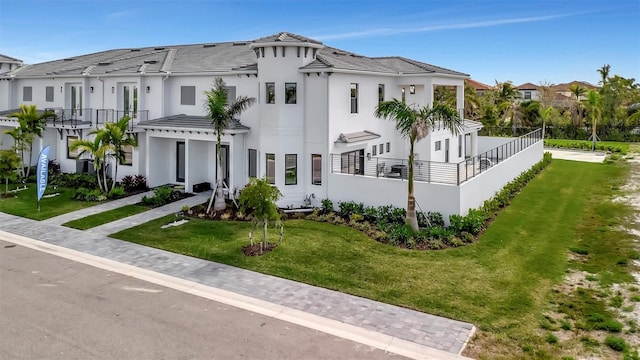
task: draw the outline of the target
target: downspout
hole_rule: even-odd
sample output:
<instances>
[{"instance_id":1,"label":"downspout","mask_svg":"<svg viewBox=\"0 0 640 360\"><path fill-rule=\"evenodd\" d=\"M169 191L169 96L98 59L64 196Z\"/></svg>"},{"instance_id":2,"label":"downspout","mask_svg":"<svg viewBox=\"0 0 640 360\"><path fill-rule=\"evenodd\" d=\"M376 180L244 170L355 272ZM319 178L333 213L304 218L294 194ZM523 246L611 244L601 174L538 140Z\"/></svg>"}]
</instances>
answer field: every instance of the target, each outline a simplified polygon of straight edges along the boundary
<instances>
[{"instance_id":1,"label":"downspout","mask_svg":"<svg viewBox=\"0 0 640 360\"><path fill-rule=\"evenodd\" d=\"M326 174L326 182L325 193L323 198L329 198L329 175L332 171L332 161L330 151L331 143L329 138L330 122L330 89L330 74L326 78L326 130L325 132L327 148L327 152L326 161L329 165L324 173Z\"/></svg>"}]
</instances>

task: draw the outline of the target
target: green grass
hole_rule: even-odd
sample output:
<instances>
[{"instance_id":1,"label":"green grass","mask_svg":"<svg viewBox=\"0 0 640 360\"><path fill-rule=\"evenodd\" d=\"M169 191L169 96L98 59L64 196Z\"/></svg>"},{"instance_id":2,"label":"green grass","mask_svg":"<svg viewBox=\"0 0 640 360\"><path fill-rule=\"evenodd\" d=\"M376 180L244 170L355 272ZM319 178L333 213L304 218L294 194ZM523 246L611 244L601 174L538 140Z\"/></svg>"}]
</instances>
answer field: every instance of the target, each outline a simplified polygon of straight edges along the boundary
<instances>
[{"instance_id":1,"label":"green grass","mask_svg":"<svg viewBox=\"0 0 640 360\"><path fill-rule=\"evenodd\" d=\"M582 140L553 139L552 139L545 139L544 144L546 147L574 149L591 150L592 146L592 141ZM623 154L623 155L628 153L630 148L630 143L606 141L598 141L597 143L596 150L601 151L608 151Z\"/></svg>"},{"instance_id":2,"label":"green grass","mask_svg":"<svg viewBox=\"0 0 640 360\"><path fill-rule=\"evenodd\" d=\"M71 221L62 225L77 229L84 230L121 219L130 216L149 210L150 208L145 206L132 204L134 205L128 205L118 208Z\"/></svg>"},{"instance_id":3,"label":"green grass","mask_svg":"<svg viewBox=\"0 0 640 360\"><path fill-rule=\"evenodd\" d=\"M38 213L36 202L36 184L28 184L27 190L17 192L17 196L10 198L0 198L0 211L5 213L37 220L42 220L95 205L97 202L88 202L76 201L72 199L75 189L65 188L59 188L55 189L48 187L46 194L60 193L60 195L49 198L42 198L40 202L40 210ZM2 190L5 190L3 185Z\"/></svg>"},{"instance_id":4,"label":"green grass","mask_svg":"<svg viewBox=\"0 0 640 360\"><path fill-rule=\"evenodd\" d=\"M498 353L483 355L490 357L501 353L506 359L530 345L553 347L543 335L538 335L541 314L549 304L552 286L562 280L570 264L567 255L571 248L587 249L589 259L583 266L605 282L629 279L626 268L604 258L616 259L628 253L625 237L610 229L623 219L626 209L622 204L610 205L609 198L615 192L608 182L625 180L626 168L619 164L599 164L554 160L552 164L527 186L495 220L475 244L460 248L425 252L405 250L376 242L351 228L302 220L285 221L285 242L274 251L261 257L245 257L240 250L248 242L247 235L251 227L250 223L216 222L193 219L187 224L162 230L160 226L174 220L173 215L111 235L117 238L328 288L418 310L474 323L486 334L483 347ZM615 213L619 219L609 219Z\"/></svg>"}]
</instances>

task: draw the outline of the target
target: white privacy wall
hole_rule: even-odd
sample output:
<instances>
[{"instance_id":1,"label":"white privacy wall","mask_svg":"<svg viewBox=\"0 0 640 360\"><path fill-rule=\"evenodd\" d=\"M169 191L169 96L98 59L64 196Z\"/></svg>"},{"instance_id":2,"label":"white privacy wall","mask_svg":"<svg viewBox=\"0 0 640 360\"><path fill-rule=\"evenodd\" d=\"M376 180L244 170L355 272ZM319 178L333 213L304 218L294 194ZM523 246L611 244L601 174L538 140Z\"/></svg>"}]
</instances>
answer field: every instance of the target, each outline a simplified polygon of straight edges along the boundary
<instances>
[{"instance_id":1,"label":"white privacy wall","mask_svg":"<svg viewBox=\"0 0 640 360\"><path fill-rule=\"evenodd\" d=\"M489 150L493 149L497 147L505 144L518 138L514 137L498 137L482 136L478 136L478 154L481 154Z\"/></svg>"},{"instance_id":2,"label":"white privacy wall","mask_svg":"<svg viewBox=\"0 0 640 360\"><path fill-rule=\"evenodd\" d=\"M460 203L461 215L466 215L469 209L481 207L484 201L492 197L508 183L543 159L543 142L539 141L515 155L497 165L490 168L481 174L460 185Z\"/></svg>"}]
</instances>

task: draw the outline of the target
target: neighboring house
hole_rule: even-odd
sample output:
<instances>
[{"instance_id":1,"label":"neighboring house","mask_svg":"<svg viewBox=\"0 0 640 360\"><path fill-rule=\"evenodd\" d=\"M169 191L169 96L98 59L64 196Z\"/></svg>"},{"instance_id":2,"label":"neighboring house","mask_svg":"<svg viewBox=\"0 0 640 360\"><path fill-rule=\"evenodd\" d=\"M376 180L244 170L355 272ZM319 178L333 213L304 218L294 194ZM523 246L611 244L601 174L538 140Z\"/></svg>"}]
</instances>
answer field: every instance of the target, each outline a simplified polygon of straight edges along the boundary
<instances>
[{"instance_id":1,"label":"neighboring house","mask_svg":"<svg viewBox=\"0 0 640 360\"><path fill-rule=\"evenodd\" d=\"M493 89L494 88L490 86L472 79L466 79L465 81L466 85L471 87L475 89L478 96L482 96L487 92Z\"/></svg>"},{"instance_id":2,"label":"neighboring house","mask_svg":"<svg viewBox=\"0 0 640 360\"><path fill-rule=\"evenodd\" d=\"M516 87L520 94L519 101L541 100L541 96L537 86L531 83L525 83Z\"/></svg>"},{"instance_id":3,"label":"neighboring house","mask_svg":"<svg viewBox=\"0 0 640 360\"><path fill-rule=\"evenodd\" d=\"M22 60L21 60L14 58L1 54L0 55L0 74L6 73L19 67L23 65L23 64Z\"/></svg>"},{"instance_id":4,"label":"neighboring house","mask_svg":"<svg viewBox=\"0 0 640 360\"><path fill-rule=\"evenodd\" d=\"M285 208L319 204L321 199L328 198L334 201L361 201L369 205L405 206L408 148L408 141L398 134L394 122L373 117L378 102L399 98L417 107L432 104L435 86L456 87L457 109L464 109L464 81L469 78L466 74L402 57L369 57L330 47L312 39L284 32L255 40L205 44L116 49L27 66L0 76L0 103L0 130L16 126L15 119L6 116L23 104L35 104L40 110L51 109L58 115L49 121L43 138L36 146L52 145L52 155L66 172L87 169L86 162L78 161L68 146L102 124L129 115L133 120L131 131L138 139L139 147L126 149L127 161L119 167L118 177L135 174L145 174L150 185L183 184L188 192L201 182L216 183L216 138L203 106L205 101L204 91L210 89L216 77L222 77L228 87L230 99L242 95L256 98L257 102L232 123L222 136L223 178L231 190L244 187L250 177L266 177L285 194L279 205ZM480 122L466 121L458 134L437 127L416 146L416 198L423 211L440 211L445 215L466 213L469 208L478 207L509 181L542 158L542 146L536 133L521 139L487 139L479 137ZM1 140L5 147L12 145L5 135Z\"/></svg>"},{"instance_id":5,"label":"neighboring house","mask_svg":"<svg viewBox=\"0 0 640 360\"><path fill-rule=\"evenodd\" d=\"M591 90L595 90L599 88L587 82L581 81L571 81L573 82L557 84L551 87L551 91L555 93L558 99L563 98L567 98L575 100L575 97L569 88L573 85L578 85L584 88L588 91ZM582 96L581 95L579 100L587 100L586 94ZM559 94L564 97L557 96Z\"/></svg>"}]
</instances>

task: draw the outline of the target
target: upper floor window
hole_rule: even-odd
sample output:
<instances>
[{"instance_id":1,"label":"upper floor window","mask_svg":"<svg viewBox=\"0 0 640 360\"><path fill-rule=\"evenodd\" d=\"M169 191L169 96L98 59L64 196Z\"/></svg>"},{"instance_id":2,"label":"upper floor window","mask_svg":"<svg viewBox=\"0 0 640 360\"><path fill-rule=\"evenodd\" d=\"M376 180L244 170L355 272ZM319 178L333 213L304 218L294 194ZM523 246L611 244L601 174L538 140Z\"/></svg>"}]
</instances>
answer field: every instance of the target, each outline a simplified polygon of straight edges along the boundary
<instances>
[{"instance_id":1,"label":"upper floor window","mask_svg":"<svg viewBox=\"0 0 640 360\"><path fill-rule=\"evenodd\" d=\"M195 105L195 95L196 91L195 86L181 86L181 105Z\"/></svg>"},{"instance_id":2,"label":"upper floor window","mask_svg":"<svg viewBox=\"0 0 640 360\"><path fill-rule=\"evenodd\" d=\"M285 103L288 104L296 104L297 102L297 83L285 83Z\"/></svg>"},{"instance_id":3,"label":"upper floor window","mask_svg":"<svg viewBox=\"0 0 640 360\"><path fill-rule=\"evenodd\" d=\"M401 98L402 102L405 102L406 100L405 88L403 87L401 90Z\"/></svg>"},{"instance_id":4,"label":"upper floor window","mask_svg":"<svg viewBox=\"0 0 640 360\"><path fill-rule=\"evenodd\" d=\"M266 85L266 103L271 104L275 104L275 83L271 82L268 82L264 85Z\"/></svg>"},{"instance_id":5,"label":"upper floor window","mask_svg":"<svg viewBox=\"0 0 640 360\"><path fill-rule=\"evenodd\" d=\"M380 103L384 101L385 91L385 85L383 84L379 84L378 87L378 102Z\"/></svg>"},{"instance_id":6,"label":"upper floor window","mask_svg":"<svg viewBox=\"0 0 640 360\"><path fill-rule=\"evenodd\" d=\"M275 154L270 153L266 153L266 177L270 184L275 184Z\"/></svg>"},{"instance_id":7,"label":"upper floor window","mask_svg":"<svg viewBox=\"0 0 640 360\"><path fill-rule=\"evenodd\" d=\"M30 86L27 86L23 87L23 101L32 101L32 87Z\"/></svg>"},{"instance_id":8,"label":"upper floor window","mask_svg":"<svg viewBox=\"0 0 640 360\"><path fill-rule=\"evenodd\" d=\"M436 141L435 144L435 151L437 151L441 150L441 141Z\"/></svg>"},{"instance_id":9,"label":"upper floor window","mask_svg":"<svg viewBox=\"0 0 640 360\"><path fill-rule=\"evenodd\" d=\"M54 100L54 87L52 86L46 86L45 89L45 101L48 102L53 102Z\"/></svg>"},{"instance_id":10,"label":"upper floor window","mask_svg":"<svg viewBox=\"0 0 640 360\"><path fill-rule=\"evenodd\" d=\"M524 94L524 99L529 100L530 100L532 96L531 91L525 91Z\"/></svg>"},{"instance_id":11,"label":"upper floor window","mask_svg":"<svg viewBox=\"0 0 640 360\"><path fill-rule=\"evenodd\" d=\"M372 151L371 155L374 156L378 155L377 154L377 145L372 145Z\"/></svg>"},{"instance_id":12,"label":"upper floor window","mask_svg":"<svg viewBox=\"0 0 640 360\"><path fill-rule=\"evenodd\" d=\"M390 151L390 142L387 142L386 145L386 152L389 153Z\"/></svg>"},{"instance_id":13,"label":"upper floor window","mask_svg":"<svg viewBox=\"0 0 640 360\"><path fill-rule=\"evenodd\" d=\"M353 113L358 113L358 84L356 83L351 83L350 86L350 112Z\"/></svg>"}]
</instances>

